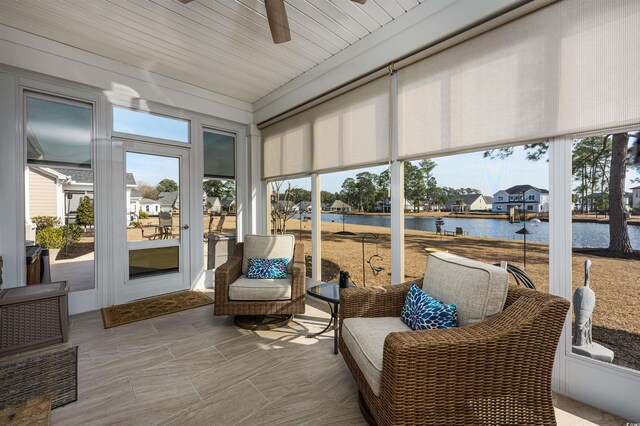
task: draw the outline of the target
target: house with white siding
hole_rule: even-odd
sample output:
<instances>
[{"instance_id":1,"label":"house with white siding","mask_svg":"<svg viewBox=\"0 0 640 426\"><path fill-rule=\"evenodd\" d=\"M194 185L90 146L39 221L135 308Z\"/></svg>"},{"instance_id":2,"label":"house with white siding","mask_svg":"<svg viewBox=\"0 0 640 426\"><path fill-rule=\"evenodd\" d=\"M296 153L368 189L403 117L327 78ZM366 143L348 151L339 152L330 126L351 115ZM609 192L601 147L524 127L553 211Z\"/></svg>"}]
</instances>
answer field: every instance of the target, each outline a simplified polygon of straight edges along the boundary
<instances>
[{"instance_id":1,"label":"house with white siding","mask_svg":"<svg viewBox=\"0 0 640 426\"><path fill-rule=\"evenodd\" d=\"M492 212L497 213L508 213L510 208L513 207L520 209L524 206L525 210L530 213L549 212L549 190L537 188L526 184L524 185L517 185L504 190L500 190L495 193L493 197Z\"/></svg>"},{"instance_id":2,"label":"house with white siding","mask_svg":"<svg viewBox=\"0 0 640 426\"><path fill-rule=\"evenodd\" d=\"M446 205L446 209L453 212L478 211L487 211L491 209L487 205L485 197L481 194L459 194L450 198Z\"/></svg>"},{"instance_id":3,"label":"house with white siding","mask_svg":"<svg viewBox=\"0 0 640 426\"><path fill-rule=\"evenodd\" d=\"M631 197L631 204L632 208L637 209L635 208L640 208L640 186L630 188L631 192L632 190Z\"/></svg>"},{"instance_id":4,"label":"house with white siding","mask_svg":"<svg viewBox=\"0 0 640 426\"><path fill-rule=\"evenodd\" d=\"M26 192L25 199L29 201L25 204L26 212L25 216L29 223L31 218L38 216L54 216L58 218L61 224L68 222L74 223L77 209L82 198L86 196L93 200L93 194L94 178L92 170L51 167L29 166L25 175L25 186ZM131 206L132 191L137 187L133 174L126 173L126 205Z\"/></svg>"}]
</instances>

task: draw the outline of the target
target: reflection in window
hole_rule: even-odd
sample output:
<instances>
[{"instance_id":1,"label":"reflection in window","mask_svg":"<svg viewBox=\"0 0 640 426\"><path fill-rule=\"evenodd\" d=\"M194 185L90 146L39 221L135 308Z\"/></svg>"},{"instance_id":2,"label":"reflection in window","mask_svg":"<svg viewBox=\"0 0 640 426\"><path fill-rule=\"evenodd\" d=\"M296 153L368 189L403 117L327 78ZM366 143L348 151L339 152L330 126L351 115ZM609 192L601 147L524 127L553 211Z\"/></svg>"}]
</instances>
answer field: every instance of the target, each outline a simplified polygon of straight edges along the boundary
<instances>
[{"instance_id":1,"label":"reflection in window","mask_svg":"<svg viewBox=\"0 0 640 426\"><path fill-rule=\"evenodd\" d=\"M92 138L92 107L87 104L69 101L59 101L48 98L26 95L26 103L25 132L27 147L27 163L31 164L91 168Z\"/></svg>"},{"instance_id":2,"label":"reflection in window","mask_svg":"<svg viewBox=\"0 0 640 426\"><path fill-rule=\"evenodd\" d=\"M113 107L113 131L148 137L188 143L189 141L189 121L123 108Z\"/></svg>"},{"instance_id":3,"label":"reflection in window","mask_svg":"<svg viewBox=\"0 0 640 426\"><path fill-rule=\"evenodd\" d=\"M179 272L179 246L172 246L170 247L165 247L129 250L129 279L139 278L170 273Z\"/></svg>"}]
</instances>

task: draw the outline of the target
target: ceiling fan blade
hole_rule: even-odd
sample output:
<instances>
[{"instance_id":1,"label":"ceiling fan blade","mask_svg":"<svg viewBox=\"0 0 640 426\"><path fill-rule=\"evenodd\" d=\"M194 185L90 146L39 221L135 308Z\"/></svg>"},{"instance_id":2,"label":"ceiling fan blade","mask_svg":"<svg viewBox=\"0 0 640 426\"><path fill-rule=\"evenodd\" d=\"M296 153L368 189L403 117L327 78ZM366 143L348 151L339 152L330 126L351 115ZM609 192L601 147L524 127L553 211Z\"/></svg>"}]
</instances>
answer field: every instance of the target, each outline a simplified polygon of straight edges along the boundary
<instances>
[{"instance_id":1,"label":"ceiling fan blade","mask_svg":"<svg viewBox=\"0 0 640 426\"><path fill-rule=\"evenodd\" d=\"M351 0L351 1L361 4L365 4L366 2L366 0Z\"/></svg>"},{"instance_id":2,"label":"ceiling fan blade","mask_svg":"<svg viewBox=\"0 0 640 426\"><path fill-rule=\"evenodd\" d=\"M265 0L265 4L268 21L274 44L284 43L291 40L291 38L288 20L286 12L284 0Z\"/></svg>"},{"instance_id":3,"label":"ceiling fan blade","mask_svg":"<svg viewBox=\"0 0 640 426\"><path fill-rule=\"evenodd\" d=\"M183 4L187 4L193 1L194 0L178 0Z\"/></svg>"}]
</instances>

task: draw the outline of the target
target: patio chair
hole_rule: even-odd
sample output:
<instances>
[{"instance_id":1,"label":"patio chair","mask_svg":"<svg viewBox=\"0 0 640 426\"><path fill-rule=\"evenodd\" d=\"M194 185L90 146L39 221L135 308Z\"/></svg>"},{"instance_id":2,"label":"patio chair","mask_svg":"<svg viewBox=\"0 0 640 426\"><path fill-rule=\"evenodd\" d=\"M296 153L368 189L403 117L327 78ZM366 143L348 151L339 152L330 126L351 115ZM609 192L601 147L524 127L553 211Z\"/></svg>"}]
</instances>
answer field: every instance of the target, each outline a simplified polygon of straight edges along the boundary
<instances>
[{"instance_id":1,"label":"patio chair","mask_svg":"<svg viewBox=\"0 0 640 426\"><path fill-rule=\"evenodd\" d=\"M286 315L301 314L305 312L305 291L306 269L304 257L304 247L302 243L296 243L293 234L264 236L258 235L246 235L243 243L236 244L234 254L226 263L216 269L215 274L215 304L214 315ZM248 271L248 258L259 258L266 259L284 257L291 259L289 266L289 279L247 279L244 274Z\"/></svg>"},{"instance_id":2,"label":"patio chair","mask_svg":"<svg viewBox=\"0 0 640 426\"><path fill-rule=\"evenodd\" d=\"M215 215L211 212L210 217L208 229L208 234L215 233L221 233L223 229L224 224L227 214L228 213L225 212L221 213L220 218L215 229L212 232L212 227Z\"/></svg>"},{"instance_id":3,"label":"patio chair","mask_svg":"<svg viewBox=\"0 0 640 426\"><path fill-rule=\"evenodd\" d=\"M172 234L173 219L171 212L161 211L158 216L158 222L159 233L162 234L162 238L165 239L169 238Z\"/></svg>"},{"instance_id":4,"label":"patio chair","mask_svg":"<svg viewBox=\"0 0 640 426\"><path fill-rule=\"evenodd\" d=\"M462 227L456 227L455 234L455 236L464 236L464 232Z\"/></svg>"},{"instance_id":5,"label":"patio chair","mask_svg":"<svg viewBox=\"0 0 640 426\"><path fill-rule=\"evenodd\" d=\"M143 226L141 222L134 222L134 227L139 228L141 231L142 237L149 240L154 240L161 239L163 235L161 232L158 232L159 227L151 226L146 226L148 227ZM151 234L145 233L145 228L148 230L152 229L154 230Z\"/></svg>"},{"instance_id":6,"label":"patio chair","mask_svg":"<svg viewBox=\"0 0 640 426\"><path fill-rule=\"evenodd\" d=\"M556 425L551 390L552 369L556 348L570 303L559 297L516 286L508 286L508 272L501 268L445 253L434 253L429 256L427 271L421 284L423 289L441 302L457 304L458 312L458 327L437 330L413 331L399 318L411 283L392 286L342 289L341 293L340 316L340 351L358 386L361 411L371 424L488 425L505 424Z\"/></svg>"}]
</instances>

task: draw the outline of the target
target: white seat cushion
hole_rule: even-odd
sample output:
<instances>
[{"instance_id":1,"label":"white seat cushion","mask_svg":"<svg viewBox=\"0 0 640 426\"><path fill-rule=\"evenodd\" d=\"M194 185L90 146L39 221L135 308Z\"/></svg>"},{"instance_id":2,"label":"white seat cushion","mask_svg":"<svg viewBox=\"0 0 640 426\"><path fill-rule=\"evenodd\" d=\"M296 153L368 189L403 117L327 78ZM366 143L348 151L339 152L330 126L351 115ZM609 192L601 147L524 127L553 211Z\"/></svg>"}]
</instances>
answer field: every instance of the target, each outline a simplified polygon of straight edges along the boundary
<instances>
[{"instance_id":1,"label":"white seat cushion","mask_svg":"<svg viewBox=\"0 0 640 426\"><path fill-rule=\"evenodd\" d=\"M285 258L289 258L288 273L292 273L295 241L294 236L290 234L282 235L259 235L247 234L244 239L242 270L242 274L246 274L248 269L248 259L253 258L264 259Z\"/></svg>"},{"instance_id":2,"label":"white seat cushion","mask_svg":"<svg viewBox=\"0 0 640 426\"><path fill-rule=\"evenodd\" d=\"M394 332L413 331L398 317L380 317L376 318L348 318L343 321L342 332L342 337L351 354L364 376L372 390L376 396L380 395L384 343L386 336L390 333Z\"/></svg>"},{"instance_id":3,"label":"white seat cushion","mask_svg":"<svg viewBox=\"0 0 640 426\"><path fill-rule=\"evenodd\" d=\"M457 305L458 326L466 326L481 322L503 310L508 290L508 273L505 269L495 266L447 253L433 253L428 257L426 271L423 282L422 289L436 299L444 303Z\"/></svg>"},{"instance_id":4,"label":"white seat cushion","mask_svg":"<svg viewBox=\"0 0 640 426\"><path fill-rule=\"evenodd\" d=\"M242 274L236 281L230 284L228 294L229 300L246 300L250 301L263 300L291 300L291 279L248 279Z\"/></svg>"}]
</instances>

